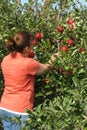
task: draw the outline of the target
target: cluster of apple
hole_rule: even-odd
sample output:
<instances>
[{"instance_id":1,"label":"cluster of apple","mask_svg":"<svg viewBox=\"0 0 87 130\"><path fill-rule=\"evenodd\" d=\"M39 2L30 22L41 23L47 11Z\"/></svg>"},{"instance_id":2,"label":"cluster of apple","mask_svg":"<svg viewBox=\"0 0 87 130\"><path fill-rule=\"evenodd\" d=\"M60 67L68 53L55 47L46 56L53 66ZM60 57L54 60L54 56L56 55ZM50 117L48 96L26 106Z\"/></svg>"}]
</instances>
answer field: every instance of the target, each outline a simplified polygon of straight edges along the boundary
<instances>
[{"instance_id":1,"label":"cluster of apple","mask_svg":"<svg viewBox=\"0 0 87 130\"><path fill-rule=\"evenodd\" d=\"M37 46L38 41L42 39L43 39L43 33L41 32L37 32L35 35L35 39L33 43L35 47L36 44ZM67 21L69 29L74 30L74 20L72 19L68 19L68 21ZM67 43L71 46L75 45L74 44L74 40L71 38L70 37L67 41ZM64 27L60 25L59 25L57 29L59 33L63 33L64 31ZM68 47L65 45L61 47L60 50L63 51L68 52ZM84 51L85 53L85 47L84 49L83 47L79 49L79 52L83 53Z\"/></svg>"},{"instance_id":2,"label":"cluster of apple","mask_svg":"<svg viewBox=\"0 0 87 130\"><path fill-rule=\"evenodd\" d=\"M68 38L66 42L67 44L68 45L63 45L60 47L60 51L63 52L67 53L69 49L68 46L69 44L69 46L73 46L75 43L74 39L70 38ZM39 42L42 38L43 40L43 33L41 32L37 32L35 35L35 39L33 43L34 47L35 46L38 44L38 40ZM67 20L68 26L68 27L70 30L74 30L74 25L75 21L73 19L69 19ZM58 31L58 33L62 34L65 30L64 26L59 25L57 29ZM79 47L79 52L82 53L86 52L85 51L85 48L81 47L80 49ZM67 70L66 74L67 72L67 75L71 76L69 75L72 75L72 70L70 69L71 70ZM29 57L33 58L34 56L34 52L32 51L29 55ZM59 68L60 75L61 74L63 73L63 69L61 68ZM52 38L51 41L53 40Z\"/></svg>"},{"instance_id":3,"label":"cluster of apple","mask_svg":"<svg viewBox=\"0 0 87 130\"><path fill-rule=\"evenodd\" d=\"M60 49L60 51L67 53L69 49L68 46L68 45L73 46L75 42L74 41L72 38L70 38L66 41L67 45L62 45ZM70 30L74 30L74 20L72 19L68 19L67 24L68 22L68 26ZM72 75L72 70L74 67L75 66L71 64L70 67L72 69L67 70L66 73L68 76ZM58 28L58 32L62 34L64 31L64 27L59 25ZM78 49L78 52L83 53L85 53L86 49L85 51L85 48L82 47ZM63 74L63 70L64 69L60 68L59 69L60 74Z\"/></svg>"},{"instance_id":4,"label":"cluster of apple","mask_svg":"<svg viewBox=\"0 0 87 130\"><path fill-rule=\"evenodd\" d=\"M37 45L38 41L42 39L43 39L43 33L41 32L37 32L35 35L35 40L34 38L33 44L34 46ZM35 54L32 50L28 55L28 57L32 58L36 55Z\"/></svg>"},{"instance_id":5,"label":"cluster of apple","mask_svg":"<svg viewBox=\"0 0 87 130\"><path fill-rule=\"evenodd\" d=\"M69 29L74 30L74 20L72 19L68 19L68 21L67 21ZM71 46L75 45L74 44L74 40L71 38L70 37L67 41L67 43ZM59 33L63 33L64 31L64 27L60 25L58 27L58 31ZM65 45L61 47L60 50L63 51L68 52L68 47ZM85 47L84 49L83 47L79 49L80 54L81 53L84 53L85 51Z\"/></svg>"}]
</instances>

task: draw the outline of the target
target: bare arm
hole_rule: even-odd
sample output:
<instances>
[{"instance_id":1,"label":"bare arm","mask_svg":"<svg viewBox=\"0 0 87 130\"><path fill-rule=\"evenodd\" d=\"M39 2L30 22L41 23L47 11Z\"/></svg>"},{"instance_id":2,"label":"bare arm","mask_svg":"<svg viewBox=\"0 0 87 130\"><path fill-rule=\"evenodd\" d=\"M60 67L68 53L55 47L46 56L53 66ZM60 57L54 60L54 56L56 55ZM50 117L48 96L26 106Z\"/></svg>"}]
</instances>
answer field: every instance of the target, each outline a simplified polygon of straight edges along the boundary
<instances>
[{"instance_id":1,"label":"bare arm","mask_svg":"<svg viewBox=\"0 0 87 130\"><path fill-rule=\"evenodd\" d=\"M56 59L55 56L59 56L60 55L59 52L51 56L51 59L47 62L50 64L44 64L40 63L40 67L36 74L37 75L42 75L46 73L47 71L52 70L53 66L52 61L53 63Z\"/></svg>"}]
</instances>

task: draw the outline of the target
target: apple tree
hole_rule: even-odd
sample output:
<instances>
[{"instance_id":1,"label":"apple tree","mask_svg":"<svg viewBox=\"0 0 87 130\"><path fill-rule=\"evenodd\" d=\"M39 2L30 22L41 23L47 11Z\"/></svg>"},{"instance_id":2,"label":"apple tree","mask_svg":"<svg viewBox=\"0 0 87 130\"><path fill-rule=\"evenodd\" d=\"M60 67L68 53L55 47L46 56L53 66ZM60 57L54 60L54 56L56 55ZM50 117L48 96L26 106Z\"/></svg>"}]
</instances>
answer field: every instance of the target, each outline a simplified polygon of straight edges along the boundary
<instances>
[{"instance_id":1,"label":"apple tree","mask_svg":"<svg viewBox=\"0 0 87 130\"><path fill-rule=\"evenodd\" d=\"M22 30L29 30L35 34L34 47L32 52L29 56L43 63L48 63L49 59L50 59L52 54L54 54L59 51L61 56L54 58L57 59L53 63L54 69L42 76L37 76L35 84L35 106L33 112L27 111L30 115L28 120L26 121L26 125L24 129L29 130L30 123L34 129L41 130L71 130L69 129L76 130L87 130L87 95L86 97L87 89L87 42L86 44L87 38L87 17L86 19L87 8L81 4L77 1L63 0L59 1L55 0L45 0L41 2L36 1L32 0L26 4L22 5L20 1L14 0L12 2L9 0L4 0L0 2L0 22L1 26L0 28L1 32L0 37L0 53L1 51L0 59L2 62L3 57L8 54L8 53L5 47L5 42L7 37L13 36L17 31ZM0 70L0 79L1 77L0 86L3 90L3 78ZM16 121L20 122L19 120Z\"/></svg>"}]
</instances>

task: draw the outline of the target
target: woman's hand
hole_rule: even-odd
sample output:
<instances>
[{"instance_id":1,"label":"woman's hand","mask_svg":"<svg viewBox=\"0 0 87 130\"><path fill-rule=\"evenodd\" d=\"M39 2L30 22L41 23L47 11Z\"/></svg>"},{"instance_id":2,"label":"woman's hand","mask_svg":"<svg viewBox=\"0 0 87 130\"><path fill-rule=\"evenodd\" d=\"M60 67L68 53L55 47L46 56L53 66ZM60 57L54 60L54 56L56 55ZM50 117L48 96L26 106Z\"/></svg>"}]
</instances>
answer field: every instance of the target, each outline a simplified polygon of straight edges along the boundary
<instances>
[{"instance_id":1,"label":"woman's hand","mask_svg":"<svg viewBox=\"0 0 87 130\"><path fill-rule=\"evenodd\" d=\"M60 52L56 52L58 53L52 55L50 61L49 59L48 64L44 64L40 63L40 67L36 74L36 75L40 75L44 74L48 71L53 69L54 68L52 63L56 60L56 56L60 57L58 56L60 56Z\"/></svg>"},{"instance_id":2,"label":"woman's hand","mask_svg":"<svg viewBox=\"0 0 87 130\"><path fill-rule=\"evenodd\" d=\"M52 63L57 59L55 58L60 56L60 52L58 50L58 52L52 55L51 58L48 63L51 65L52 65Z\"/></svg>"}]
</instances>

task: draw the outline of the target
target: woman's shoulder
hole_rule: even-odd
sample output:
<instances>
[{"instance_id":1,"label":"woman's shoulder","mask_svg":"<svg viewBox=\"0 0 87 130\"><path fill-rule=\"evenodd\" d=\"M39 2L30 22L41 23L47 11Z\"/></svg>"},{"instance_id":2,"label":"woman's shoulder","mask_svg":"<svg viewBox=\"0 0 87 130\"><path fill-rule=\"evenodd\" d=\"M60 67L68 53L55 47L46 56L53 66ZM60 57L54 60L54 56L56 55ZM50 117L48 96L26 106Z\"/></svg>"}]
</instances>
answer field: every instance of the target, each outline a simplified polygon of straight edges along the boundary
<instances>
[{"instance_id":1,"label":"woman's shoulder","mask_svg":"<svg viewBox=\"0 0 87 130\"><path fill-rule=\"evenodd\" d=\"M35 60L37 59L31 58L26 58L26 62L28 66L29 65L35 66L36 64L40 64L39 61Z\"/></svg>"},{"instance_id":2,"label":"woman's shoulder","mask_svg":"<svg viewBox=\"0 0 87 130\"><path fill-rule=\"evenodd\" d=\"M3 61L9 58L9 54L7 55L5 55L2 60Z\"/></svg>"},{"instance_id":3,"label":"woman's shoulder","mask_svg":"<svg viewBox=\"0 0 87 130\"><path fill-rule=\"evenodd\" d=\"M40 62L36 60L37 59L27 57L27 59L26 57L27 62Z\"/></svg>"}]
</instances>

